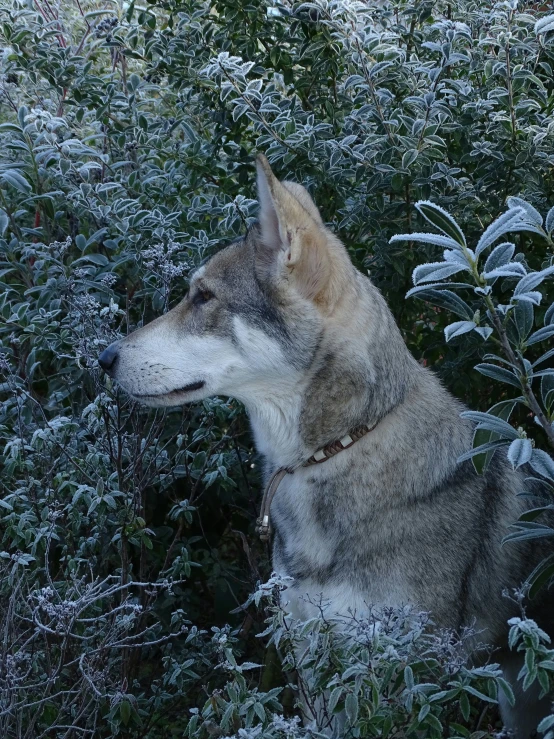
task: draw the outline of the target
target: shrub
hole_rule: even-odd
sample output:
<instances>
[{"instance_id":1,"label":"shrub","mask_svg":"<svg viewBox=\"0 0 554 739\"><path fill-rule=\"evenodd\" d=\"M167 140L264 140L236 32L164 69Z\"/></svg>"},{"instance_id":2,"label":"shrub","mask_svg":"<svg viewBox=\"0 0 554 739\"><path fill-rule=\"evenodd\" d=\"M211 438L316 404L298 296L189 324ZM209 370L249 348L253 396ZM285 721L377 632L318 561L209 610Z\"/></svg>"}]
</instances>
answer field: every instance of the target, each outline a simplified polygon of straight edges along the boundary
<instances>
[{"instance_id":1,"label":"shrub","mask_svg":"<svg viewBox=\"0 0 554 739\"><path fill-rule=\"evenodd\" d=\"M452 662L451 637L431 637L418 614L388 614L384 632L356 623L342 636L325 618L308 625L292 623L275 604L267 606L269 650L254 635L263 630L263 614L253 606L231 614L269 574L268 552L252 537L259 489L258 464L240 404L223 398L164 413L139 409L100 373L95 357L107 344L175 303L186 288L188 271L255 220L252 154L264 150L278 173L304 182L362 270L384 291L414 356L437 371L452 391L481 413L476 445L509 443L514 466L529 459L543 478L552 473L547 449L553 421L552 352L537 349L552 327L552 219L554 111L553 19L532 3L503 2L491 7L470 0L380 3L263 1L246 6L229 0L165 0L145 4L77 0L57 5L48 0L4 0L0 5L3 45L0 94L0 205L2 397L1 607L0 734L5 737L78 736L302 736L312 732L298 724L286 672L296 666L293 647L310 627L315 633L303 658L310 701L330 685L328 714L344 709L352 736L425 731L431 736L486 736L495 710L478 718L503 686L493 664L476 671ZM453 245L430 285L438 238L418 237L428 222L474 244L507 207L517 255L506 244L461 265ZM514 645L528 651L530 678L548 682L552 652L524 615L514 627ZM514 535L552 535L537 520L519 522ZM468 273L470 288L443 282L455 264ZM537 587L552 577L551 561L533 579ZM417 295L426 301L405 299L414 267ZM506 396L508 375L525 402ZM496 338L505 354L486 359ZM460 226L432 207L420 200L438 203ZM272 665L277 645L284 667ZM451 325L451 310L464 324Z\"/></svg>"}]
</instances>

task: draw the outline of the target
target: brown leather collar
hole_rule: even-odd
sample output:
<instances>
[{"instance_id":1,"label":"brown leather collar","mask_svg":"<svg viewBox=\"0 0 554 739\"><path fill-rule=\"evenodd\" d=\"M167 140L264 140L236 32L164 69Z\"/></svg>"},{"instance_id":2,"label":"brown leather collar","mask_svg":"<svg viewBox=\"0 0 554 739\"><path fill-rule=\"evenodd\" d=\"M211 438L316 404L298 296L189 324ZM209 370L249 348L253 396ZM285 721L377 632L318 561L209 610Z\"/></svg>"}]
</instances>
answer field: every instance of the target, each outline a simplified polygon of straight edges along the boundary
<instances>
[{"instance_id":1,"label":"brown leather collar","mask_svg":"<svg viewBox=\"0 0 554 739\"><path fill-rule=\"evenodd\" d=\"M357 441L375 428L377 423L370 427L364 425L358 426L343 437L329 444L316 452L306 461L294 467L280 468L272 475L264 491L260 513L256 523L256 531L262 541L269 541L272 531L270 519L270 509L273 498L285 474L293 474L296 469L322 463L344 450L352 446Z\"/></svg>"}]
</instances>

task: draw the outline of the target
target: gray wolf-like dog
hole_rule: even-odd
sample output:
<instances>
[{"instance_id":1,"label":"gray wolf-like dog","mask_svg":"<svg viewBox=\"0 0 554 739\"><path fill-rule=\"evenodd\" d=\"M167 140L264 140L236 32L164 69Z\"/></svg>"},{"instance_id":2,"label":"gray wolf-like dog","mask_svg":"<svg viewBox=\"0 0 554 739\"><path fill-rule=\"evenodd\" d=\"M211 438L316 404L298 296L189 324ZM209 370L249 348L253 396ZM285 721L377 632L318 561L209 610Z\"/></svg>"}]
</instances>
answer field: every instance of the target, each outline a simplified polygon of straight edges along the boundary
<instances>
[{"instance_id":1,"label":"gray wolf-like dog","mask_svg":"<svg viewBox=\"0 0 554 739\"><path fill-rule=\"evenodd\" d=\"M506 645L507 621L518 610L502 591L519 586L544 554L536 543L501 545L501 539L530 501L518 495L524 485L524 473L514 472L498 451L486 473L479 477L469 462L458 464L457 459L472 446L473 427L459 416L464 407L411 355L380 291L354 267L344 246L326 227L309 193L298 183L277 180L264 156L257 159L259 220L244 237L219 251L192 275L189 293L174 309L104 350L98 362L132 396L150 407L175 406L217 395L234 396L247 407L258 452L264 457L267 479L279 468L298 468L283 477L271 502L273 570L295 579L287 593L293 613L304 619L310 615L309 600L322 594L336 613L367 610L367 605L386 606L414 605L431 613L436 626L456 630L473 623L484 641L498 648L495 654L517 695L516 707L501 702L502 719L517 739L527 739L550 708L549 699L538 700L538 692L518 689L519 656L511 653ZM362 425L375 428L321 465L299 466L318 451ZM547 589L529 612L548 632L553 600Z\"/></svg>"}]
</instances>

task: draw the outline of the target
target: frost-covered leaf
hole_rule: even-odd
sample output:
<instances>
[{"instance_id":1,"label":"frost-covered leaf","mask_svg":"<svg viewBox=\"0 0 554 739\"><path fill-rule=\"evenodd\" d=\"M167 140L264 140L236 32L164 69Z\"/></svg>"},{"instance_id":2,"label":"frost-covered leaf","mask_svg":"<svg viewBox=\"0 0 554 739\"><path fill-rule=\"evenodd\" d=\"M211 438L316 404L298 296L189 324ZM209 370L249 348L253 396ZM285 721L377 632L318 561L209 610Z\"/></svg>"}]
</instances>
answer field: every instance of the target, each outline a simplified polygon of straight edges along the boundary
<instances>
[{"instance_id":1,"label":"frost-covered leaf","mask_svg":"<svg viewBox=\"0 0 554 739\"><path fill-rule=\"evenodd\" d=\"M431 706L427 703L422 706L418 715L418 722L422 723L428 714L429 714Z\"/></svg>"},{"instance_id":2,"label":"frost-covered leaf","mask_svg":"<svg viewBox=\"0 0 554 739\"><path fill-rule=\"evenodd\" d=\"M508 459L512 465L513 469L516 469L530 461L533 449L530 439L515 439L510 445L507 453Z\"/></svg>"},{"instance_id":3,"label":"frost-covered leaf","mask_svg":"<svg viewBox=\"0 0 554 739\"><path fill-rule=\"evenodd\" d=\"M413 288L407 293L406 297L415 296L432 304L448 310L466 320L472 320L474 312L466 302L455 293L450 290L442 289L434 289L435 282L428 287L424 285L420 287ZM453 283L445 283L445 285L449 285Z\"/></svg>"},{"instance_id":4,"label":"frost-covered leaf","mask_svg":"<svg viewBox=\"0 0 554 739\"><path fill-rule=\"evenodd\" d=\"M550 349L539 357L533 364L532 366L535 367L544 361L554 356L554 349Z\"/></svg>"},{"instance_id":5,"label":"frost-covered leaf","mask_svg":"<svg viewBox=\"0 0 554 739\"><path fill-rule=\"evenodd\" d=\"M554 459L544 451L539 449L534 449L530 460L530 464L534 470L547 479L554 481Z\"/></svg>"},{"instance_id":6,"label":"frost-covered leaf","mask_svg":"<svg viewBox=\"0 0 554 739\"><path fill-rule=\"evenodd\" d=\"M554 207L552 207L548 212L546 216L545 223L545 227L546 231L550 234L554 231Z\"/></svg>"},{"instance_id":7,"label":"frost-covered leaf","mask_svg":"<svg viewBox=\"0 0 554 739\"><path fill-rule=\"evenodd\" d=\"M550 730L554 728L554 714L542 719L537 727L537 731L543 734ZM552 20L551 23L553 31L554 29L554 16L551 16Z\"/></svg>"},{"instance_id":8,"label":"frost-covered leaf","mask_svg":"<svg viewBox=\"0 0 554 739\"><path fill-rule=\"evenodd\" d=\"M542 300L542 294L537 291L532 291L528 292L522 293L517 296L517 302L525 302L529 304L539 306Z\"/></svg>"},{"instance_id":9,"label":"frost-covered leaf","mask_svg":"<svg viewBox=\"0 0 554 739\"><path fill-rule=\"evenodd\" d=\"M402 169L408 169L413 162L417 159L419 152L415 149L410 149L405 152L402 158Z\"/></svg>"},{"instance_id":10,"label":"frost-covered leaf","mask_svg":"<svg viewBox=\"0 0 554 739\"><path fill-rule=\"evenodd\" d=\"M510 442L505 438L501 439L498 439L478 445L473 448L459 457L456 462L461 463L477 457L485 457L490 454L492 454L498 449L507 445ZM479 468L476 472L481 473L483 469Z\"/></svg>"},{"instance_id":11,"label":"frost-covered leaf","mask_svg":"<svg viewBox=\"0 0 554 739\"><path fill-rule=\"evenodd\" d=\"M0 237L3 237L7 229L9 223L9 219L5 211L1 209L0 210Z\"/></svg>"},{"instance_id":12,"label":"frost-covered leaf","mask_svg":"<svg viewBox=\"0 0 554 739\"><path fill-rule=\"evenodd\" d=\"M430 233L411 233L409 234L398 234L391 237L388 243L395 243L403 241L412 241L431 244L443 247L449 249L459 249L460 245L453 239L442 235Z\"/></svg>"},{"instance_id":13,"label":"frost-covered leaf","mask_svg":"<svg viewBox=\"0 0 554 739\"><path fill-rule=\"evenodd\" d=\"M503 242L495 247L491 252L486 261L483 270L485 274L490 272L510 262L515 250L515 244L508 242Z\"/></svg>"},{"instance_id":14,"label":"frost-covered leaf","mask_svg":"<svg viewBox=\"0 0 554 739\"><path fill-rule=\"evenodd\" d=\"M419 265L413 270L412 278L414 285L444 279L461 271L469 271L469 267L457 263L447 262L437 262Z\"/></svg>"},{"instance_id":15,"label":"frost-covered leaf","mask_svg":"<svg viewBox=\"0 0 554 739\"><path fill-rule=\"evenodd\" d=\"M554 266L552 266L539 271L530 273L520 280L516 286L514 292L514 296L518 296L519 294L523 294L533 290L543 282L548 277L554 274Z\"/></svg>"},{"instance_id":16,"label":"frost-covered leaf","mask_svg":"<svg viewBox=\"0 0 554 739\"><path fill-rule=\"evenodd\" d=\"M478 255L503 235L513 230L516 225L520 226L522 223L522 219L524 212L522 208L516 208L507 211L491 223L480 238L476 246L475 253Z\"/></svg>"},{"instance_id":17,"label":"frost-covered leaf","mask_svg":"<svg viewBox=\"0 0 554 739\"><path fill-rule=\"evenodd\" d=\"M420 212L422 216L438 229L442 231L447 236L457 243L460 247L466 245L465 237L461 229L454 218L445 210L440 206L430 201L418 201L415 205L416 209Z\"/></svg>"},{"instance_id":18,"label":"frost-covered leaf","mask_svg":"<svg viewBox=\"0 0 554 739\"><path fill-rule=\"evenodd\" d=\"M477 325L472 321L460 321L449 325L445 327L444 331L445 337L447 342L453 338L473 330Z\"/></svg>"},{"instance_id":19,"label":"frost-covered leaf","mask_svg":"<svg viewBox=\"0 0 554 739\"><path fill-rule=\"evenodd\" d=\"M475 369L482 374L491 378L514 386L520 389L520 382L514 374L505 368L486 363L476 364Z\"/></svg>"},{"instance_id":20,"label":"frost-covered leaf","mask_svg":"<svg viewBox=\"0 0 554 739\"><path fill-rule=\"evenodd\" d=\"M534 28L535 33L538 35L545 34L553 30L554 30L554 14L543 16L543 17L536 21Z\"/></svg>"},{"instance_id":21,"label":"frost-covered leaf","mask_svg":"<svg viewBox=\"0 0 554 739\"><path fill-rule=\"evenodd\" d=\"M32 190L31 186L27 180L19 171L12 169L7 169L0 173L0 179L13 187L23 193L28 193Z\"/></svg>"},{"instance_id":22,"label":"frost-covered leaf","mask_svg":"<svg viewBox=\"0 0 554 739\"><path fill-rule=\"evenodd\" d=\"M348 719L350 725L354 725L358 717L358 713L359 707L358 697L353 693L349 693L346 698L345 703L345 712Z\"/></svg>"},{"instance_id":23,"label":"frost-covered leaf","mask_svg":"<svg viewBox=\"0 0 554 739\"><path fill-rule=\"evenodd\" d=\"M490 337L494 330L490 327L484 326L486 327L476 327L474 330L485 340L486 340Z\"/></svg>"},{"instance_id":24,"label":"frost-covered leaf","mask_svg":"<svg viewBox=\"0 0 554 739\"><path fill-rule=\"evenodd\" d=\"M527 301L519 301L512 311L511 317L516 327L520 342L526 339L533 328L534 318L534 313L533 304Z\"/></svg>"},{"instance_id":25,"label":"frost-covered leaf","mask_svg":"<svg viewBox=\"0 0 554 739\"><path fill-rule=\"evenodd\" d=\"M446 262L454 263L459 265L465 269L467 269L470 264L465 254L469 255L469 258L472 262L476 256L468 248L465 253L457 250L445 250L443 253L443 257Z\"/></svg>"},{"instance_id":26,"label":"frost-covered leaf","mask_svg":"<svg viewBox=\"0 0 554 739\"><path fill-rule=\"evenodd\" d=\"M466 411L460 414L462 418L469 420L477 424L477 428L480 428L500 434L503 438L514 439L519 438L516 430L505 421L500 418L489 413L485 413L476 411Z\"/></svg>"},{"instance_id":27,"label":"frost-covered leaf","mask_svg":"<svg viewBox=\"0 0 554 739\"><path fill-rule=\"evenodd\" d=\"M542 226L543 222L542 216L536 208L526 201L518 197L509 197L507 200L508 208L513 209L522 208L525 212L526 219L538 226Z\"/></svg>"},{"instance_id":28,"label":"frost-covered leaf","mask_svg":"<svg viewBox=\"0 0 554 739\"><path fill-rule=\"evenodd\" d=\"M552 553L539 563L527 578L526 585L530 586L529 591L529 598L534 598L541 587L549 582L554 574L554 553ZM538 509L544 511L544 509Z\"/></svg>"},{"instance_id":29,"label":"frost-covered leaf","mask_svg":"<svg viewBox=\"0 0 554 739\"><path fill-rule=\"evenodd\" d=\"M483 276L488 280L503 277L520 277L526 275L526 269L520 262L510 262L496 268L489 272L485 272Z\"/></svg>"},{"instance_id":30,"label":"frost-covered leaf","mask_svg":"<svg viewBox=\"0 0 554 739\"><path fill-rule=\"evenodd\" d=\"M550 338L554 336L554 324L551 324L538 330L529 336L526 341L526 345L531 345Z\"/></svg>"},{"instance_id":31,"label":"frost-covered leaf","mask_svg":"<svg viewBox=\"0 0 554 739\"><path fill-rule=\"evenodd\" d=\"M406 297L412 297L424 291L434 290L442 292L450 292L454 289L473 289L473 285L468 283L448 282L437 282L411 288L406 294Z\"/></svg>"},{"instance_id":32,"label":"frost-covered leaf","mask_svg":"<svg viewBox=\"0 0 554 739\"><path fill-rule=\"evenodd\" d=\"M334 712L337 705L343 694L344 690L345 689L341 686L334 688L331 692L329 699L328 706L328 710L332 713Z\"/></svg>"}]
</instances>

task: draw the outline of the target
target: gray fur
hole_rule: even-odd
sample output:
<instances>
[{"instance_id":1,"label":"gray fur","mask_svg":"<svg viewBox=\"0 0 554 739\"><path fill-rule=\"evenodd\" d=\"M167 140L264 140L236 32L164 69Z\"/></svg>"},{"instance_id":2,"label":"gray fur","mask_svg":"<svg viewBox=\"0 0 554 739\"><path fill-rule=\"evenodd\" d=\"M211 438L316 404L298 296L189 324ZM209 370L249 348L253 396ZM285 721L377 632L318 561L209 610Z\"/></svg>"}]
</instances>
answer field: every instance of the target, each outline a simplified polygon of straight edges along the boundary
<instances>
[{"instance_id":1,"label":"gray fur","mask_svg":"<svg viewBox=\"0 0 554 739\"><path fill-rule=\"evenodd\" d=\"M375 430L324 464L300 469L284 478L272 503L274 569L296 579L287 593L292 611L302 618L312 614L309 598L322 594L339 613L370 606L412 603L431 612L436 626L456 629L473 624L482 640L502 649L508 679L515 685L517 658L506 651L507 620L517 613L513 602L502 595L504 589L518 587L546 552L536 543L500 545L512 522L536 501L516 495L525 488L524 474L513 471L499 451L486 474L478 477L471 463L458 464L457 459L472 446L473 427L459 417L463 407L441 384L432 372L418 364L407 349L385 300L369 279L355 270L342 246L324 227L307 193L295 185L278 183L262 161L260 172L261 225L213 257L194 279L189 296L171 312L117 344L118 360L110 372L133 395L149 394L151 405L169 405L218 393L232 394L244 402L251 417L256 444L265 458L266 478L281 466L294 466L360 424L377 425ZM548 705L534 700L521 711L504 706L503 714L518 739L525 739ZM197 356L203 338L210 339L229 367L220 373L209 355L189 367L187 351ZM550 625L551 594L545 590L530 612L548 632ZM205 388L187 395L171 389L204 380ZM214 295L204 306L194 301L200 288Z\"/></svg>"}]
</instances>

